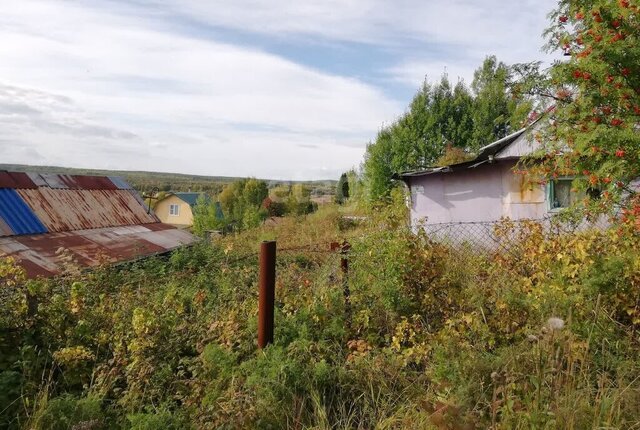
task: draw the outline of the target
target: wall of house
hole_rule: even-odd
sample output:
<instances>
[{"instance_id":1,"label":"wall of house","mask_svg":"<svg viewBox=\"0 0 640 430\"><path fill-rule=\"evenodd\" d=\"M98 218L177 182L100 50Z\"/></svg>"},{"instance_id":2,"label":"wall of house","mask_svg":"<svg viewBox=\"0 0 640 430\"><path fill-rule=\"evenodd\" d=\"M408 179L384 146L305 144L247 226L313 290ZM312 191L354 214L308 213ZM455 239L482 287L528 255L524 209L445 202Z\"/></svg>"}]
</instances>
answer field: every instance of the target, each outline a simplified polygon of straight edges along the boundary
<instances>
[{"instance_id":1,"label":"wall of house","mask_svg":"<svg viewBox=\"0 0 640 430\"><path fill-rule=\"evenodd\" d=\"M496 221L503 217L509 217L513 219L540 219L547 213L544 186L527 184L521 175L516 175L511 171L516 161L510 160L497 163L483 165L473 169L448 173L439 173L411 178L411 211L412 225L416 226L421 222L432 224L459 222L483 222Z\"/></svg>"},{"instance_id":2,"label":"wall of house","mask_svg":"<svg viewBox=\"0 0 640 430\"><path fill-rule=\"evenodd\" d=\"M157 203L154 210L158 218L164 223L180 226L189 226L193 225L193 214L190 205L175 196L170 196ZM170 214L170 205L175 204L179 205L179 215L177 216Z\"/></svg>"},{"instance_id":3,"label":"wall of house","mask_svg":"<svg viewBox=\"0 0 640 430\"><path fill-rule=\"evenodd\" d=\"M515 162L505 163L501 166L502 187L503 199L502 197L503 216L516 220L521 219L541 219L548 215L549 211L546 195L546 188L544 185L529 183L523 175L514 174L512 170Z\"/></svg>"}]
</instances>

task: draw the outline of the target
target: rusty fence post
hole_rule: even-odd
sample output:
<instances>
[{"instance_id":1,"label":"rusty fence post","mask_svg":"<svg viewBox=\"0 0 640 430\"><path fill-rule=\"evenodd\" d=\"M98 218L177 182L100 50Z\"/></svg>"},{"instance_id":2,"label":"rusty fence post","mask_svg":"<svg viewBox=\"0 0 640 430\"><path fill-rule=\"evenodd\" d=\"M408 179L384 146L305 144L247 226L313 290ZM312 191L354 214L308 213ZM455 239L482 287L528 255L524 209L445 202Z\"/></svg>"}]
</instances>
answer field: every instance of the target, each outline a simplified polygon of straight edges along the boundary
<instances>
[{"instance_id":1,"label":"rusty fence post","mask_svg":"<svg viewBox=\"0 0 640 430\"><path fill-rule=\"evenodd\" d=\"M348 257L351 246L346 240L341 244L334 242L331 243L331 250L340 250L341 257L340 264L342 275L342 282L345 305L345 318L348 329L351 327L351 307L349 283L349 262Z\"/></svg>"},{"instance_id":2,"label":"rusty fence post","mask_svg":"<svg viewBox=\"0 0 640 430\"><path fill-rule=\"evenodd\" d=\"M261 349L273 342L274 336L274 317L275 295L276 267L276 241L266 241L261 243L259 263L260 264L259 279L259 301L258 324L258 345Z\"/></svg>"}]
</instances>

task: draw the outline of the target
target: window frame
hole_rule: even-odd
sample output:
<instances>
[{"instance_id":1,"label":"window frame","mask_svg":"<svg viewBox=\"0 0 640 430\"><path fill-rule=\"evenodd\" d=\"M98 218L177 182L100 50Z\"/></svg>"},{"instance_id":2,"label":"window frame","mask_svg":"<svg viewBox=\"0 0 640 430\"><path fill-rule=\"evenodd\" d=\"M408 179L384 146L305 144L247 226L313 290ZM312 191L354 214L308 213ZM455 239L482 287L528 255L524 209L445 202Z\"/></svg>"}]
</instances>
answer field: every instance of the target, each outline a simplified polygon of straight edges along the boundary
<instances>
[{"instance_id":1,"label":"window frame","mask_svg":"<svg viewBox=\"0 0 640 430\"><path fill-rule=\"evenodd\" d=\"M180 216L180 205L178 204L170 204L169 213L170 216ZM175 211L174 209L175 207Z\"/></svg>"},{"instance_id":2,"label":"window frame","mask_svg":"<svg viewBox=\"0 0 640 430\"><path fill-rule=\"evenodd\" d=\"M551 212L558 212L563 210L567 208L562 206L558 207L554 207L553 205L555 198L555 189L556 183L561 181L566 182L570 182L572 188L573 182L577 177L564 176L555 179L548 182L547 185L548 210ZM593 193L597 193L599 196L600 190L597 188L590 188L584 192L572 192L570 189L570 195L577 196L577 198L581 198L588 195L594 199Z\"/></svg>"},{"instance_id":3,"label":"window frame","mask_svg":"<svg viewBox=\"0 0 640 430\"><path fill-rule=\"evenodd\" d=\"M555 212L560 211L567 208L562 206L554 207L555 195L556 194L555 189L557 182L565 182L569 181L571 184L575 178L571 177L560 177L555 179L548 182L548 189L547 193L548 197L548 207L549 211Z\"/></svg>"}]
</instances>

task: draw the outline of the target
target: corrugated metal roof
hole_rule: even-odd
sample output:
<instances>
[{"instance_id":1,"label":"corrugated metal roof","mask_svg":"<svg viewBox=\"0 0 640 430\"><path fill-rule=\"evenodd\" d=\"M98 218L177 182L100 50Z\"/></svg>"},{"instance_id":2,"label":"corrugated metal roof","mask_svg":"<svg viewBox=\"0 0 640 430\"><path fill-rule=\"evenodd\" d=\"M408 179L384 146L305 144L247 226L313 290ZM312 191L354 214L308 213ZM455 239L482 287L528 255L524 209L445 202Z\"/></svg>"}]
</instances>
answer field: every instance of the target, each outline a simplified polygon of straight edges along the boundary
<instances>
[{"instance_id":1,"label":"corrugated metal roof","mask_svg":"<svg viewBox=\"0 0 640 430\"><path fill-rule=\"evenodd\" d=\"M129 190L86 190L52 189L43 187L35 190L18 190L19 194L51 233L56 232L109 227L125 225L134 225L158 222L154 214L147 214L145 209Z\"/></svg>"},{"instance_id":2,"label":"corrugated metal roof","mask_svg":"<svg viewBox=\"0 0 640 430\"><path fill-rule=\"evenodd\" d=\"M55 189L69 189L65 182L63 178L64 175L52 174L46 174L44 173L39 175L45 182L47 187Z\"/></svg>"},{"instance_id":3,"label":"corrugated metal roof","mask_svg":"<svg viewBox=\"0 0 640 430\"><path fill-rule=\"evenodd\" d=\"M28 172L27 174L37 187L39 187L48 186L46 180L40 175L42 174L32 172Z\"/></svg>"},{"instance_id":4,"label":"corrugated metal roof","mask_svg":"<svg viewBox=\"0 0 640 430\"><path fill-rule=\"evenodd\" d=\"M20 188L36 188L36 185L30 178L26 173L20 172L14 172L0 171L0 188L11 188L15 189Z\"/></svg>"},{"instance_id":5,"label":"corrugated metal roof","mask_svg":"<svg viewBox=\"0 0 640 430\"><path fill-rule=\"evenodd\" d=\"M145 202L138 192L132 189L130 190L125 190L128 192L133 196L140 205L144 208L146 212L153 213L153 211L149 211L147 203Z\"/></svg>"},{"instance_id":6,"label":"corrugated metal roof","mask_svg":"<svg viewBox=\"0 0 640 430\"><path fill-rule=\"evenodd\" d=\"M51 276L61 273L65 264L58 250L67 249L79 266L95 266L99 264L124 261L167 251L196 240L190 233L159 222L153 213L149 214L140 196L121 178L74 175L2 172L0 174L0 252L17 257L30 277Z\"/></svg>"},{"instance_id":7,"label":"corrugated metal roof","mask_svg":"<svg viewBox=\"0 0 640 430\"><path fill-rule=\"evenodd\" d=\"M10 228L1 217L0 219L0 237L13 235L14 234L12 230Z\"/></svg>"},{"instance_id":8,"label":"corrugated metal roof","mask_svg":"<svg viewBox=\"0 0 640 430\"><path fill-rule=\"evenodd\" d=\"M478 154L471 160L459 163L441 167L434 167L421 170L405 172L395 176L400 179L423 176L438 173L446 173L464 171L464 169L475 168L488 162L492 163L496 154L509 146L526 132L532 126L529 126L500 139L479 149Z\"/></svg>"},{"instance_id":9,"label":"corrugated metal roof","mask_svg":"<svg viewBox=\"0 0 640 430\"><path fill-rule=\"evenodd\" d=\"M114 263L165 252L195 242L195 238L189 233L165 224L156 223L143 226L128 226L54 233L43 235L16 236L0 238L0 251L16 258L31 278L42 276L48 277L62 273L66 264L59 252L61 247L76 260L79 265L91 267L106 263Z\"/></svg>"},{"instance_id":10,"label":"corrugated metal roof","mask_svg":"<svg viewBox=\"0 0 640 430\"><path fill-rule=\"evenodd\" d=\"M133 189L131 185L123 178L119 176L108 176L109 180L119 189L133 190L131 189Z\"/></svg>"},{"instance_id":11,"label":"corrugated metal roof","mask_svg":"<svg viewBox=\"0 0 640 430\"><path fill-rule=\"evenodd\" d=\"M107 177L105 176L94 176L72 175L70 179L69 189L74 189L97 190L115 190L119 188Z\"/></svg>"},{"instance_id":12,"label":"corrugated metal roof","mask_svg":"<svg viewBox=\"0 0 640 430\"><path fill-rule=\"evenodd\" d=\"M119 188L107 177L99 176L71 175L59 174L40 174L39 186L46 186L55 189L72 189L76 190L80 189L91 190L114 190ZM24 187L15 187L18 188L26 188Z\"/></svg>"},{"instance_id":13,"label":"corrugated metal roof","mask_svg":"<svg viewBox=\"0 0 640 430\"><path fill-rule=\"evenodd\" d=\"M18 235L27 234L46 233L47 229L14 189L0 188L0 217L6 226L11 230L12 234ZM38 191L36 190L24 190L27 191Z\"/></svg>"}]
</instances>

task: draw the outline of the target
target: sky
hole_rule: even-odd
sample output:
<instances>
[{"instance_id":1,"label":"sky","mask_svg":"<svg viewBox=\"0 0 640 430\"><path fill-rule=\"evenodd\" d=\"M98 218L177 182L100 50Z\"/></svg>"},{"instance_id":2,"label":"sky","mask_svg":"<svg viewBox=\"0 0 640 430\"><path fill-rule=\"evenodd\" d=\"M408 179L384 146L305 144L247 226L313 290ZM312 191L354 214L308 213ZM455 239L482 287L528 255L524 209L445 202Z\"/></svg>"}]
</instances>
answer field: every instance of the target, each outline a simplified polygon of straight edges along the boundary
<instances>
[{"instance_id":1,"label":"sky","mask_svg":"<svg viewBox=\"0 0 640 430\"><path fill-rule=\"evenodd\" d=\"M489 54L508 64L549 59L541 50L548 12L555 6L556 0L76 0L2 0L0 19L0 162L104 169L156 171L221 176L236 176L294 180L337 179L342 172L361 164L367 143L374 140L379 129L401 115L425 78L433 82L446 72L451 80L471 83L473 72Z\"/></svg>"}]
</instances>

